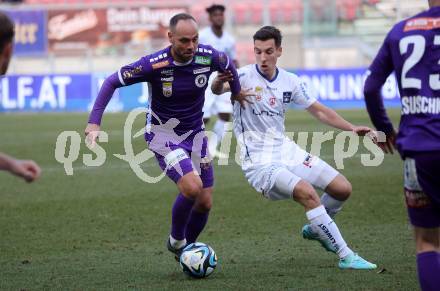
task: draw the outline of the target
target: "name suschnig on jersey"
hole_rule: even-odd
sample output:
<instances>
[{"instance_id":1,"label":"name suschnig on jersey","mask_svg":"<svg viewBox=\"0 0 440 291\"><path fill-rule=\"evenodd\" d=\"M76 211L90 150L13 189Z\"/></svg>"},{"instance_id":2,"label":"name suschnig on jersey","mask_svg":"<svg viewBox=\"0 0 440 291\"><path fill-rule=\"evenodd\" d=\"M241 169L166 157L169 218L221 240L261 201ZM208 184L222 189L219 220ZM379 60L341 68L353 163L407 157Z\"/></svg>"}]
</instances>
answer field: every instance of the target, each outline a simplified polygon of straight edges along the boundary
<instances>
[{"instance_id":1,"label":"name suschnig on jersey","mask_svg":"<svg viewBox=\"0 0 440 291\"><path fill-rule=\"evenodd\" d=\"M414 114L418 114L422 113L427 114L440 114L440 97L435 97L429 98L425 96L418 96L405 96L401 98L402 107L401 111L402 115Z\"/></svg>"}]
</instances>

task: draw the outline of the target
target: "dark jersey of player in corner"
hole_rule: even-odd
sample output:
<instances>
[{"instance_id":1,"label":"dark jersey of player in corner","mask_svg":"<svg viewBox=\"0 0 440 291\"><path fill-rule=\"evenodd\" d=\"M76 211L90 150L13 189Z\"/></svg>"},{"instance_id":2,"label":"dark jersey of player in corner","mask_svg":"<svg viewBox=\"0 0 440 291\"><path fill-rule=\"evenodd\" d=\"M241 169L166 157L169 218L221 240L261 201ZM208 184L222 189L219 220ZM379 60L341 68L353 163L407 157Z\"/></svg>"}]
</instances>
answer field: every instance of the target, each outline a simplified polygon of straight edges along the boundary
<instances>
[{"instance_id":1,"label":"dark jersey of player in corner","mask_svg":"<svg viewBox=\"0 0 440 291\"><path fill-rule=\"evenodd\" d=\"M204 95L210 74L215 71L231 71L234 77L230 83L232 94L238 94L241 90L236 69L225 53L214 50L211 46L200 44L193 58L187 63L176 63L171 54L171 46L155 53L148 55L133 63L122 67L119 71L108 77L101 88L89 119L89 123L100 124L104 110L116 88L142 82L148 82L150 95L149 102L150 109L153 113L151 120L152 124L166 123L171 118L176 118L180 122L173 130L178 134L183 134L191 131L196 131L203 128L203 113Z\"/></svg>"},{"instance_id":2,"label":"dark jersey of player in corner","mask_svg":"<svg viewBox=\"0 0 440 291\"><path fill-rule=\"evenodd\" d=\"M402 156L406 156L410 152L440 151L440 7L434 7L396 24L388 34L378 54L370 67L365 84L365 90L367 108L374 124L378 130L388 133L393 131L392 125L386 114L381 97L381 88L387 77L395 70L396 77L402 102L401 119L397 139L397 148Z\"/></svg>"}]
</instances>

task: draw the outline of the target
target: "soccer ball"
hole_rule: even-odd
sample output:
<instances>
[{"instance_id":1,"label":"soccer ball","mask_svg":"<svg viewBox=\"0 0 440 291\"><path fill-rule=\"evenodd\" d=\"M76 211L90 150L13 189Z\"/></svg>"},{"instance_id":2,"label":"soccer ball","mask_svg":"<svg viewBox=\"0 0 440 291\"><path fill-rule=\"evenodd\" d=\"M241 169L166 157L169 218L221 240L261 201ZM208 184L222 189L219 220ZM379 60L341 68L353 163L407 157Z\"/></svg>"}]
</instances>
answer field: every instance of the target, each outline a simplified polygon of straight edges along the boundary
<instances>
[{"instance_id":1,"label":"soccer ball","mask_svg":"<svg viewBox=\"0 0 440 291\"><path fill-rule=\"evenodd\" d=\"M199 278L203 278L209 276L213 272L216 267L217 263L217 257L213 249L208 245L204 243L199 242L195 242L190 244L183 249L180 259L180 265L184 273L192 277Z\"/></svg>"}]
</instances>

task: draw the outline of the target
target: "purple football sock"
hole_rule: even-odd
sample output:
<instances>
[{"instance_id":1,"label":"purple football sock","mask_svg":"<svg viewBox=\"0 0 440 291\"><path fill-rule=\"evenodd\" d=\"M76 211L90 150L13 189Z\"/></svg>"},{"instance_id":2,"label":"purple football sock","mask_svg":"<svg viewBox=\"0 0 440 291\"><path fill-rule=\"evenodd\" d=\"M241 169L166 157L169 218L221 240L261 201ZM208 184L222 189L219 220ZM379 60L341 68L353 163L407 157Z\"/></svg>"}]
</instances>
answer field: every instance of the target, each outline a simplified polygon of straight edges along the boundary
<instances>
[{"instance_id":1,"label":"purple football sock","mask_svg":"<svg viewBox=\"0 0 440 291\"><path fill-rule=\"evenodd\" d=\"M187 226L186 230L186 234L187 244L195 242L197 238L204 228L208 220L209 212L200 212L194 209L191 212L189 220Z\"/></svg>"},{"instance_id":2,"label":"purple football sock","mask_svg":"<svg viewBox=\"0 0 440 291\"><path fill-rule=\"evenodd\" d=\"M422 291L432 291L439 290L440 286L440 253L433 251L425 252L417 254L417 258L418 274L420 284Z\"/></svg>"},{"instance_id":3,"label":"purple football sock","mask_svg":"<svg viewBox=\"0 0 440 291\"><path fill-rule=\"evenodd\" d=\"M172 209L172 221L171 234L174 239L179 240L183 240L185 237L185 231L190 214L195 201L187 198L182 194L180 192L177 196Z\"/></svg>"}]
</instances>

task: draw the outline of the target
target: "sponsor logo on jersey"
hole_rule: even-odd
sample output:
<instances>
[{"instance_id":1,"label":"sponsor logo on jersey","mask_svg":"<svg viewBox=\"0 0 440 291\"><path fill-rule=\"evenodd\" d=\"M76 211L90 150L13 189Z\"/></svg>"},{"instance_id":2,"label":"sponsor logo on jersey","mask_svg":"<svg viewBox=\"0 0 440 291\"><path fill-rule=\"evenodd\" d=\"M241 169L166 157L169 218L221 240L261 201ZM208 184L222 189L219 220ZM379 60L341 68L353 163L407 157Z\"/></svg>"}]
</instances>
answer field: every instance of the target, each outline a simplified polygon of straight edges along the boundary
<instances>
[{"instance_id":1,"label":"sponsor logo on jersey","mask_svg":"<svg viewBox=\"0 0 440 291\"><path fill-rule=\"evenodd\" d=\"M193 70L193 74L198 74L208 72L212 69L209 67L205 67L203 68Z\"/></svg>"},{"instance_id":2,"label":"sponsor logo on jersey","mask_svg":"<svg viewBox=\"0 0 440 291\"><path fill-rule=\"evenodd\" d=\"M404 28L404 32L415 30L430 30L440 28L440 18L424 17L423 18L419 18L411 19L407 21Z\"/></svg>"},{"instance_id":3,"label":"sponsor logo on jersey","mask_svg":"<svg viewBox=\"0 0 440 291\"><path fill-rule=\"evenodd\" d=\"M207 56L195 56L195 63L198 64L206 65L210 65L212 60L211 61L211 57Z\"/></svg>"},{"instance_id":4,"label":"sponsor logo on jersey","mask_svg":"<svg viewBox=\"0 0 440 291\"><path fill-rule=\"evenodd\" d=\"M291 102L292 92L283 92L283 103L289 103Z\"/></svg>"},{"instance_id":5,"label":"sponsor logo on jersey","mask_svg":"<svg viewBox=\"0 0 440 291\"><path fill-rule=\"evenodd\" d=\"M274 107L276 104L276 97L271 97L270 96L269 101L270 106Z\"/></svg>"},{"instance_id":6,"label":"sponsor logo on jersey","mask_svg":"<svg viewBox=\"0 0 440 291\"><path fill-rule=\"evenodd\" d=\"M162 61L154 64L152 66L153 69L158 69L169 65L169 61L168 60L164 60L166 61Z\"/></svg>"},{"instance_id":7,"label":"sponsor logo on jersey","mask_svg":"<svg viewBox=\"0 0 440 291\"><path fill-rule=\"evenodd\" d=\"M164 69L166 70L162 70L161 73L161 74L166 75L173 75L173 69Z\"/></svg>"},{"instance_id":8,"label":"sponsor logo on jersey","mask_svg":"<svg viewBox=\"0 0 440 291\"><path fill-rule=\"evenodd\" d=\"M140 65L132 69L124 71L122 74L122 76L124 80L127 79L131 78L136 74L141 72L142 70L142 65Z\"/></svg>"},{"instance_id":9,"label":"sponsor logo on jersey","mask_svg":"<svg viewBox=\"0 0 440 291\"><path fill-rule=\"evenodd\" d=\"M161 80L163 82L173 82L174 81L174 77L172 76L168 77L162 77Z\"/></svg>"},{"instance_id":10,"label":"sponsor logo on jersey","mask_svg":"<svg viewBox=\"0 0 440 291\"><path fill-rule=\"evenodd\" d=\"M163 94L166 97L171 97L172 93L172 83L170 82L166 82L162 84Z\"/></svg>"},{"instance_id":11,"label":"sponsor logo on jersey","mask_svg":"<svg viewBox=\"0 0 440 291\"><path fill-rule=\"evenodd\" d=\"M197 87L201 88L205 86L207 82L207 76L204 74L199 74L201 75L197 75L195 79L195 83Z\"/></svg>"},{"instance_id":12,"label":"sponsor logo on jersey","mask_svg":"<svg viewBox=\"0 0 440 291\"><path fill-rule=\"evenodd\" d=\"M276 116L284 117L283 116L283 112L272 111L266 110L257 111L256 109L253 109L252 113L257 116L261 116L263 115L271 117Z\"/></svg>"},{"instance_id":13,"label":"sponsor logo on jersey","mask_svg":"<svg viewBox=\"0 0 440 291\"><path fill-rule=\"evenodd\" d=\"M269 90L275 91L278 89L275 87L271 87L267 85L266 89L267 88Z\"/></svg>"}]
</instances>

